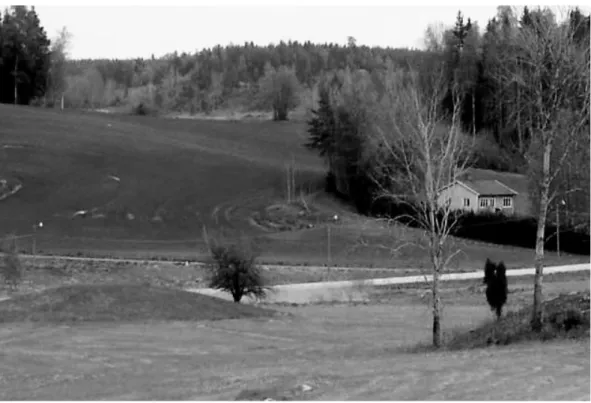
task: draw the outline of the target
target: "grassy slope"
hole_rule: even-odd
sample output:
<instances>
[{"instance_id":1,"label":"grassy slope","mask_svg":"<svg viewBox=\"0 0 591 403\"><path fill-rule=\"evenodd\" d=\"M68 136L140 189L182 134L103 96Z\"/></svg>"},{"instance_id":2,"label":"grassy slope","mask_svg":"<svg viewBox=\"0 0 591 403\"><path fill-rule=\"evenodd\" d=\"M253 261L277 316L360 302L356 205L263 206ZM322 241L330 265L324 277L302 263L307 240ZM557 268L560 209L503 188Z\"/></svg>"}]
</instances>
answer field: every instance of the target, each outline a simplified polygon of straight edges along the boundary
<instances>
[{"instance_id":1,"label":"grassy slope","mask_svg":"<svg viewBox=\"0 0 591 403\"><path fill-rule=\"evenodd\" d=\"M21 145L25 148L1 148L0 175L19 178L25 186L17 194L1 202L0 217L3 233L30 233L34 222L43 221L45 225L37 237L37 251L96 256L198 258L206 251L200 241L202 225L238 229L251 236L264 233L248 223L249 214L281 198L283 191L285 162L293 153L298 169L298 183L321 183L324 175L323 164L319 158L302 147L305 125L301 123L245 122L226 122L164 119L93 113L65 112L0 105L0 144ZM417 230L382 230L355 215L350 207L321 196L320 201L329 216L337 212L343 218L331 231L331 248L332 264L415 268L428 267L428 255L421 249L410 246L394 256L385 250L373 247L359 247L357 240L362 233L373 243L384 244L393 239L400 243L421 238ZM263 261L270 263L327 264L328 247L326 226L320 226L309 230L265 235ZM464 251L451 266L455 270L472 270L488 257L505 261L511 267L531 266L533 251L515 248L503 248L458 240L458 246ZM70 218L76 210L96 208L105 218ZM582 261L578 256L559 259L548 253L548 263ZM19 240L22 250L31 251L31 238ZM134 220L125 219L127 212L133 214ZM110 179L109 175L119 176L120 182ZM157 216L163 219L159 222L152 221Z\"/></svg>"},{"instance_id":2,"label":"grassy slope","mask_svg":"<svg viewBox=\"0 0 591 403\"><path fill-rule=\"evenodd\" d=\"M25 145L22 149L3 149L3 157L9 159L4 168L23 181L24 187L17 195L5 201L0 214L4 231L30 232L33 222L41 220L47 225L43 232L61 235L118 238L176 239L194 238L200 232L202 224L215 225L211 212L222 203L243 201L248 196L270 196L283 185L283 170L285 157L293 153L305 176L321 180L323 168L318 158L301 147L301 125L266 122L239 123L191 121L53 111L28 108L17 108L1 105L0 118L2 122L1 143ZM101 213L107 213L107 219L70 220L75 211L97 207ZM118 213L134 213L135 219L131 222ZM150 221L157 214L164 220L160 223ZM121 178L120 183L108 178L109 174Z\"/></svg>"},{"instance_id":3,"label":"grassy slope","mask_svg":"<svg viewBox=\"0 0 591 403\"><path fill-rule=\"evenodd\" d=\"M274 312L251 306L238 304L203 295L165 288L134 285L108 284L110 285L74 285L48 289L38 293L32 293L15 297L9 300L0 302L0 322L6 323L23 321L53 323L68 322L121 322L174 320L179 321L188 321L234 319L267 316L271 316Z\"/></svg>"}]
</instances>

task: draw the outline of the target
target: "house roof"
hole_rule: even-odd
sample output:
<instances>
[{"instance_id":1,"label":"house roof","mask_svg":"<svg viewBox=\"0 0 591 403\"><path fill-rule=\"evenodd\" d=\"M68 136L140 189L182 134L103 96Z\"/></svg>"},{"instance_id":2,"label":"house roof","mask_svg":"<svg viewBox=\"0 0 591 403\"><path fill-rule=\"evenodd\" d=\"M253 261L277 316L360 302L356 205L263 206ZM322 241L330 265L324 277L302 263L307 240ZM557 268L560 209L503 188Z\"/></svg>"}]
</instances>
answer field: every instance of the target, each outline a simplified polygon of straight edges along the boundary
<instances>
[{"instance_id":1,"label":"house roof","mask_svg":"<svg viewBox=\"0 0 591 403\"><path fill-rule=\"evenodd\" d=\"M464 180L460 181L458 180L457 182L475 193L480 196L513 196L519 193L497 180Z\"/></svg>"}]
</instances>

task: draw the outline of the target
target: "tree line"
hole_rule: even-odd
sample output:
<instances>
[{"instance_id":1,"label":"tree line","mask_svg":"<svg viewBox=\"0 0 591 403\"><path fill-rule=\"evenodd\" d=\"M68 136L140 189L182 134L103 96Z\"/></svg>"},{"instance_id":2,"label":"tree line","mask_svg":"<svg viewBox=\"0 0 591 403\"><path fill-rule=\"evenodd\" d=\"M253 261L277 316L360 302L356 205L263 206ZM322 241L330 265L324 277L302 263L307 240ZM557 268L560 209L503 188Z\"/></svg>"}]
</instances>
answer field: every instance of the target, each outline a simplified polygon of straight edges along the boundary
<instances>
[{"instance_id":1,"label":"tree line","mask_svg":"<svg viewBox=\"0 0 591 403\"><path fill-rule=\"evenodd\" d=\"M384 69L372 71L348 68L324 73L318 81L318 104L309 123L310 142L306 146L319 152L328 161L328 188L351 198L361 213L376 213L384 209L383 201L375 198L379 181L373 181L375 157L367 152L369 148L365 126L385 120L378 113L387 114L383 109L389 102L387 96L396 73L403 81L416 80L421 87L432 78L432 71L439 71L438 80L446 84L436 90L441 96L436 109L439 127L453 118L465 141L472 141L470 166L474 167L525 173L531 178L531 200L538 200L540 193L540 167L534 154L539 152L541 136L533 134L536 130L545 133L555 124L567 125L580 120L569 111L584 111L589 91L577 86L568 92L563 85L553 84L547 74L566 74L564 69L557 68L575 56L579 58L573 65L583 75L588 65L583 62L589 47L589 16L584 17L577 8L570 10L566 19L559 24L550 10L524 8L520 17L512 8L500 7L497 16L491 19L483 36L478 36L478 27L459 13L454 28L437 32L434 27L427 28L426 41L433 57L413 66L388 63ZM566 211L562 224L567 227L589 230L589 137L579 132L574 145L561 138L552 141L554 149L549 158L562 166L549 187ZM549 116L546 103L552 103L548 94L557 90L568 105L551 123L540 123L540 116ZM517 38L536 46L539 56L526 53ZM388 162L379 177L388 178L394 162ZM589 126L589 116L583 114L582 126ZM557 203L550 203L550 213L561 207ZM541 88L535 90L533 79L535 73ZM547 66L547 71L537 71L536 65ZM538 213L538 206L534 204L534 213ZM557 57L558 52L570 52ZM568 150L568 158L561 157Z\"/></svg>"},{"instance_id":2,"label":"tree line","mask_svg":"<svg viewBox=\"0 0 591 403\"><path fill-rule=\"evenodd\" d=\"M55 100L61 98L66 88L66 75L67 47L70 35L65 28L59 33L52 43L44 29L34 7L29 8L25 6L11 6L0 13L0 102L20 105L39 104L53 104Z\"/></svg>"}]
</instances>

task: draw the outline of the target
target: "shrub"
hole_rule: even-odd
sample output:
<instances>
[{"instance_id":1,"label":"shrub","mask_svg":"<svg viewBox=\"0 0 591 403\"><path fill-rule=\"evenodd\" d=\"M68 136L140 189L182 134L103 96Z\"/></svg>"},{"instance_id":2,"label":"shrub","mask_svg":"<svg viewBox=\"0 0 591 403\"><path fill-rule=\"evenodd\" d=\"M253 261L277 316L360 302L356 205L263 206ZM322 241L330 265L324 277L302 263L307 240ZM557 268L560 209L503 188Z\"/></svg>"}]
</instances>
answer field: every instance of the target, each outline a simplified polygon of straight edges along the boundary
<instances>
[{"instance_id":1,"label":"shrub","mask_svg":"<svg viewBox=\"0 0 591 403\"><path fill-rule=\"evenodd\" d=\"M8 286L11 291L15 291L17 289L20 282L22 278L22 269L19 257L16 249L16 245L11 246L2 248L4 254L2 264L0 267L0 274L5 285Z\"/></svg>"},{"instance_id":2,"label":"shrub","mask_svg":"<svg viewBox=\"0 0 591 403\"><path fill-rule=\"evenodd\" d=\"M211 270L211 277L209 281L209 287L227 292L232 295L234 302L239 303L243 296L254 296L261 299L266 297L268 288L265 285L265 281L262 275L260 268L256 265L255 261L258 256L258 251L255 245L251 243L243 242L234 243L225 241L221 242L214 240L209 246L211 257L213 261L210 266Z\"/></svg>"},{"instance_id":3,"label":"shrub","mask_svg":"<svg viewBox=\"0 0 591 403\"><path fill-rule=\"evenodd\" d=\"M487 301L491 308L496 313L497 319L500 319L502 313L502 309L507 300L508 288L506 274L506 268L503 262L496 264L489 259L487 259L484 269L484 284L486 284L486 295Z\"/></svg>"},{"instance_id":4,"label":"shrub","mask_svg":"<svg viewBox=\"0 0 591 403\"><path fill-rule=\"evenodd\" d=\"M142 116L146 116L151 114L151 112L147 106L142 102L139 103L139 104L133 107L132 112L135 115Z\"/></svg>"},{"instance_id":5,"label":"shrub","mask_svg":"<svg viewBox=\"0 0 591 403\"><path fill-rule=\"evenodd\" d=\"M583 313L579 309L571 308L561 311L553 312L548 315L548 322L554 329L559 330L563 330L567 332L580 326L585 323L585 318Z\"/></svg>"},{"instance_id":6,"label":"shrub","mask_svg":"<svg viewBox=\"0 0 591 403\"><path fill-rule=\"evenodd\" d=\"M494 345L504 345L527 341L545 341L557 339L589 340L589 304L590 300L589 291L572 294L563 294L553 299L544 301L543 305L545 314L542 331L533 331L531 327L531 305L524 306L516 311L509 312L497 321L487 321L475 328L468 331L461 329L453 333L447 344L448 349L453 350L484 347Z\"/></svg>"}]
</instances>

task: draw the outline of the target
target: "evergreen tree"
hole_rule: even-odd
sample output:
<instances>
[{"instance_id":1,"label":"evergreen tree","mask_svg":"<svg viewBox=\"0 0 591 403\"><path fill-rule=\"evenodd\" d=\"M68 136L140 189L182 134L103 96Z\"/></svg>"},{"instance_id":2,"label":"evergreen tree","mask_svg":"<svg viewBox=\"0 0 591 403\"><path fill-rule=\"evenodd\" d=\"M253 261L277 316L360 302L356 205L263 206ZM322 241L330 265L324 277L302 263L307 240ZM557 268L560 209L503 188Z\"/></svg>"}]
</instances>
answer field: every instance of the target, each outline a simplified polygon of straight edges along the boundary
<instances>
[{"instance_id":1,"label":"evergreen tree","mask_svg":"<svg viewBox=\"0 0 591 403\"><path fill-rule=\"evenodd\" d=\"M308 120L308 130L309 138L305 146L309 149L318 151L319 155L326 158L330 157L334 141L335 128L336 124L334 112L331 106L329 90L325 85L319 87L319 104L317 109L311 110L313 117Z\"/></svg>"},{"instance_id":2,"label":"evergreen tree","mask_svg":"<svg viewBox=\"0 0 591 403\"><path fill-rule=\"evenodd\" d=\"M9 103L28 104L32 99L43 96L46 89L50 55L49 48L50 42L47 37L34 8L29 9L24 6L14 6L5 11L2 21L2 45L0 49L2 64L0 68L0 80L3 84L0 90L0 102Z\"/></svg>"}]
</instances>

